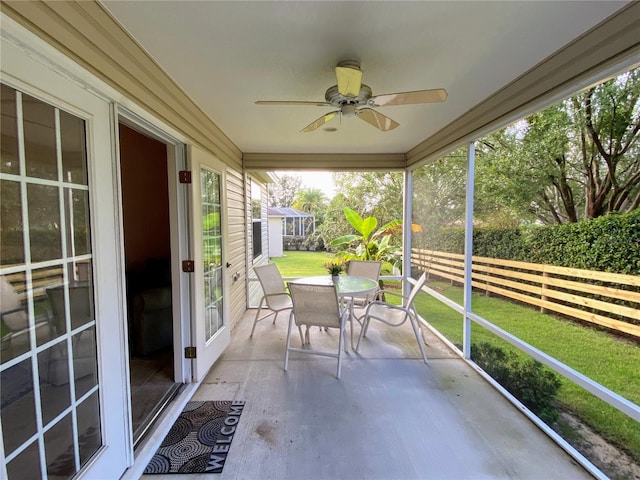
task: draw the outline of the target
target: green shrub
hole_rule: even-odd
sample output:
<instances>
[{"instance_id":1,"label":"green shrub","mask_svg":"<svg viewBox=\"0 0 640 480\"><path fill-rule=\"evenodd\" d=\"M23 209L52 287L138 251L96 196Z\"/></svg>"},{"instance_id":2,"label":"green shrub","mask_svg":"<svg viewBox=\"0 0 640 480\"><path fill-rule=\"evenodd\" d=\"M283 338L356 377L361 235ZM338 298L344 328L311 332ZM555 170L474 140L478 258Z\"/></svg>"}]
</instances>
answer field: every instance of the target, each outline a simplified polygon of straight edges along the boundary
<instances>
[{"instance_id":1,"label":"green shrub","mask_svg":"<svg viewBox=\"0 0 640 480\"><path fill-rule=\"evenodd\" d=\"M474 228L473 237L473 254L486 257L592 270L636 275L640 275L640 208L626 214L613 214L582 222L552 226L532 226L502 229ZM460 254L464 252L464 229L459 227L444 227L434 232L426 232L415 236L417 247Z\"/></svg>"},{"instance_id":2,"label":"green shrub","mask_svg":"<svg viewBox=\"0 0 640 480\"><path fill-rule=\"evenodd\" d=\"M540 418L548 423L557 422L558 416L554 403L555 398L561 385L559 378L555 373L545 368L541 363L531 359L522 360L515 352L507 352L486 342L478 344L472 344L471 356L472 360Z\"/></svg>"}]
</instances>

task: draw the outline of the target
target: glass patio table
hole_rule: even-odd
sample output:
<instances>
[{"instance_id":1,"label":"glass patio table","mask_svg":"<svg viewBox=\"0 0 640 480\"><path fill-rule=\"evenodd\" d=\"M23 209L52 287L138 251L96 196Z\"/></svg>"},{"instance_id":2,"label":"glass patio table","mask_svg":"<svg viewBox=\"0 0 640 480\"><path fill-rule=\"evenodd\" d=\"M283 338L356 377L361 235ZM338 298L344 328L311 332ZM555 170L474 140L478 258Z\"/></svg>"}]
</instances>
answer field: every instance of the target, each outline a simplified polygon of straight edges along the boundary
<instances>
[{"instance_id":1,"label":"glass patio table","mask_svg":"<svg viewBox=\"0 0 640 480\"><path fill-rule=\"evenodd\" d=\"M349 320L351 324L351 343L352 349L354 348L353 323L353 302L348 299L355 297L364 297L376 292L378 288L378 282L369 278L350 275L340 275L336 281L331 275L323 275L321 276L303 277L288 281L288 283L300 284L323 285L330 286L335 284L337 295L342 301L346 302L349 309Z\"/></svg>"}]
</instances>

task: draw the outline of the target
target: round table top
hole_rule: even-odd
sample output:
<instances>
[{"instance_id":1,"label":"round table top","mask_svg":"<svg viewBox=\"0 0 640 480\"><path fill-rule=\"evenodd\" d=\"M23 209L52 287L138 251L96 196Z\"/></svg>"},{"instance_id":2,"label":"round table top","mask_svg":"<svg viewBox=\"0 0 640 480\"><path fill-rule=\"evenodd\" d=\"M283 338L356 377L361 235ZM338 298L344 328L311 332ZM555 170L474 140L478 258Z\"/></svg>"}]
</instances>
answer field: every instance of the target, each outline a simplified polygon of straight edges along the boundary
<instances>
[{"instance_id":1,"label":"round table top","mask_svg":"<svg viewBox=\"0 0 640 480\"><path fill-rule=\"evenodd\" d=\"M338 296L361 296L375 291L378 287L378 283L374 280L364 277L348 275L342 275L338 276L338 280L334 281L330 275L322 275L324 276L302 277L288 282L291 283L319 285L335 285Z\"/></svg>"}]
</instances>

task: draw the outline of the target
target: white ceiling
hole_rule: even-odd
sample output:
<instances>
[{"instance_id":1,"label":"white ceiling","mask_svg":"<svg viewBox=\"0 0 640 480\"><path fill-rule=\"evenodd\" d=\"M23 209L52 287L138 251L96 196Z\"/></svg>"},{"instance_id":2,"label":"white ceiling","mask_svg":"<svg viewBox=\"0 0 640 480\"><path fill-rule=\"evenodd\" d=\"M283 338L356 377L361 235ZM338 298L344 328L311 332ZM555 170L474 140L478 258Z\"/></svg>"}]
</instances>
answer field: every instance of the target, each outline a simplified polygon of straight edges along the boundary
<instances>
[{"instance_id":1,"label":"white ceiling","mask_svg":"<svg viewBox=\"0 0 640 480\"><path fill-rule=\"evenodd\" d=\"M622 7L626 2L604 1L465 1L369 2L165 1L104 1L104 5L244 153L404 153ZM325 90L335 83L334 66L343 59L360 60L364 83L371 87L374 95L443 87L450 94L446 103L381 107L377 109L401 124L394 131L382 132L357 118L335 119L327 126L339 128L333 134L320 129L310 133L299 133L302 128L335 108L312 106L256 106L255 100L301 100L324 101Z\"/></svg>"}]
</instances>

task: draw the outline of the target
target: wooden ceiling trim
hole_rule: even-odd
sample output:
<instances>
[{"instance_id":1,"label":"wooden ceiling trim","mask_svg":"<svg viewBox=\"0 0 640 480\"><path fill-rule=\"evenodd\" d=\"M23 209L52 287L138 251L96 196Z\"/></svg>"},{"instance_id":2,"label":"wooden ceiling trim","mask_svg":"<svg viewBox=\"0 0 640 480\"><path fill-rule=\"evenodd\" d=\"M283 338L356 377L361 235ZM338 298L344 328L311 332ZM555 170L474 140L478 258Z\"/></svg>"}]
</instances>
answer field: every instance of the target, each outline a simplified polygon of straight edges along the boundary
<instances>
[{"instance_id":1,"label":"wooden ceiling trim","mask_svg":"<svg viewBox=\"0 0 640 480\"><path fill-rule=\"evenodd\" d=\"M406 162L405 154L302 154L280 153L243 153L243 166L246 171L274 171L281 170L302 171L307 170L314 171L381 171L404 170Z\"/></svg>"}]
</instances>

